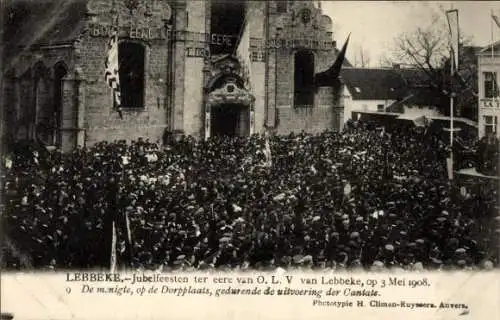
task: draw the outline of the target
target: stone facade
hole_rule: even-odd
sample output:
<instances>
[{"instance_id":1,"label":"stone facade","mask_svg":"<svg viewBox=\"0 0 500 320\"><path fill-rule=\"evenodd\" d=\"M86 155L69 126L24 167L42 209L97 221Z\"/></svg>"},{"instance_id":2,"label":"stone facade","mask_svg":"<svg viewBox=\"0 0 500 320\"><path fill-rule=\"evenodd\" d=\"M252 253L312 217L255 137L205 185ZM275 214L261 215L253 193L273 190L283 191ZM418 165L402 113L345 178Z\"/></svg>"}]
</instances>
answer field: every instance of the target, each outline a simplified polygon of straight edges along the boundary
<instances>
[{"instance_id":1,"label":"stone facade","mask_svg":"<svg viewBox=\"0 0 500 320\"><path fill-rule=\"evenodd\" d=\"M312 54L314 74L331 67L338 51L332 38L332 21L311 1L245 1L250 42L251 86L249 91L243 62L235 58L235 54L210 54L211 46L230 41L222 34L214 34L211 25L212 6L210 1L106 0L78 0L70 9L73 16L64 26L72 31L64 36L48 27L48 36L21 37L10 41L19 41L8 50L3 93L5 134L18 140L37 138L48 144L59 144L65 150L106 140L147 138L154 141L162 139L166 133L182 133L200 138L210 136L215 115L212 111L216 104L233 105L241 104L245 107L239 116L241 133L251 127L256 134L269 129L279 134L286 134L293 131L319 132L328 129L337 129L343 124L343 111L338 92L341 88L325 87L314 88L312 104L298 106L294 97L296 93L295 59L298 53ZM113 93L104 80L104 63L110 36L116 28L121 43L129 43L143 54L144 65L142 105L125 106L119 114L114 106ZM28 35L41 26L44 20L34 16L32 23L24 26L23 32ZM236 87L239 97L232 91L231 82Z\"/></svg>"}]
</instances>

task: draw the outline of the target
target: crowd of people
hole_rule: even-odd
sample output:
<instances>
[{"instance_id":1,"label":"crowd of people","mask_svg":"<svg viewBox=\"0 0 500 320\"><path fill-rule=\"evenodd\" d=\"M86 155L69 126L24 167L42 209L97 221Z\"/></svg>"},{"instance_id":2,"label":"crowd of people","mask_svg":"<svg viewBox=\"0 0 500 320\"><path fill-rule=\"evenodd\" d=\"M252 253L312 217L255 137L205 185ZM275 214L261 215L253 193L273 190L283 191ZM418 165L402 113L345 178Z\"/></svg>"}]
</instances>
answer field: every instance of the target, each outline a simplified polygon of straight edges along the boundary
<instances>
[{"instance_id":1,"label":"crowd of people","mask_svg":"<svg viewBox=\"0 0 500 320\"><path fill-rule=\"evenodd\" d=\"M136 269L161 270L219 268L225 270L292 268L339 270L349 268L383 269L390 268L411 269L492 268L498 264L497 180L449 181L446 168L447 146L435 135L424 134L411 126L387 126L382 129L370 123L355 123L347 125L343 132L324 132L318 135L292 134L287 136L215 137L202 142L188 136L164 146L140 139L132 142L104 142L65 154L56 151L46 152L26 146L12 153L5 164L3 217L6 240L3 250L3 265L8 268L74 269L104 267L109 265L110 222L119 219L117 242L118 261Z\"/></svg>"},{"instance_id":2,"label":"crowd of people","mask_svg":"<svg viewBox=\"0 0 500 320\"><path fill-rule=\"evenodd\" d=\"M486 136L479 140L475 147L477 151L477 168L479 172L485 175L494 176L500 176L500 168L498 159L500 158L500 143L498 139L494 136Z\"/></svg>"}]
</instances>

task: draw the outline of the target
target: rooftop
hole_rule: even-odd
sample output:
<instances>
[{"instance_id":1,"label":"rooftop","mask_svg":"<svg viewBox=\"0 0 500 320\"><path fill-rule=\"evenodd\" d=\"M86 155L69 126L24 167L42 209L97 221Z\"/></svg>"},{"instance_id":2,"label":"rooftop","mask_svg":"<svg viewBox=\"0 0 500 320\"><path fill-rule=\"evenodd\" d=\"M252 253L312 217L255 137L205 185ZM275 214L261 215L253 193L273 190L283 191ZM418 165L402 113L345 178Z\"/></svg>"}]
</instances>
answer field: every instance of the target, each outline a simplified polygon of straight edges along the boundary
<instances>
[{"instance_id":1,"label":"rooftop","mask_svg":"<svg viewBox=\"0 0 500 320\"><path fill-rule=\"evenodd\" d=\"M397 100L401 99L405 96L406 84L402 76L395 69L373 68L343 68L341 71L341 77L343 82L347 87L352 96L353 100Z\"/></svg>"}]
</instances>

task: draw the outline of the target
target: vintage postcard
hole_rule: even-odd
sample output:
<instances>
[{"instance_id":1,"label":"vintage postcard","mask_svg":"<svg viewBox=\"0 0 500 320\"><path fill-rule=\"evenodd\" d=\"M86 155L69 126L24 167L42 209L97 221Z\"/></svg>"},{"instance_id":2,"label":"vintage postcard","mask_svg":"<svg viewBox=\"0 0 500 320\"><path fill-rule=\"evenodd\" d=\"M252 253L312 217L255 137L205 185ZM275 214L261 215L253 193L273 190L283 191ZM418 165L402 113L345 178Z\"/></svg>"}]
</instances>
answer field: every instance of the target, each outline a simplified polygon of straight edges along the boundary
<instances>
[{"instance_id":1,"label":"vintage postcard","mask_svg":"<svg viewBox=\"0 0 500 320\"><path fill-rule=\"evenodd\" d=\"M499 125L500 111L500 2L462 1L442 2L187 0L3 0L2 9L0 214L1 218L1 319L27 320L42 319L334 319L500 319Z\"/></svg>"}]
</instances>

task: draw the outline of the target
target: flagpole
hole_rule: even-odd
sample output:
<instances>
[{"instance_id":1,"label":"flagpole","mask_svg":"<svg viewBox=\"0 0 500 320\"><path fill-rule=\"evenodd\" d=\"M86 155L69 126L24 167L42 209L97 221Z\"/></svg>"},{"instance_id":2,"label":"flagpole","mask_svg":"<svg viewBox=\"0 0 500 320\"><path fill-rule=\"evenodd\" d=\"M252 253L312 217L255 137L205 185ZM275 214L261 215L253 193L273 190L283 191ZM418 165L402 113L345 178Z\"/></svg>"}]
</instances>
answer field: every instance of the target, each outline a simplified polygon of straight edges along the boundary
<instances>
[{"instance_id":1,"label":"flagpole","mask_svg":"<svg viewBox=\"0 0 500 320\"><path fill-rule=\"evenodd\" d=\"M241 40L245 27L246 27L248 10L248 3L246 3L245 6L244 18L241 29L240 28L239 33L235 43L236 45L234 46L232 55L234 56L235 55Z\"/></svg>"},{"instance_id":2,"label":"flagpole","mask_svg":"<svg viewBox=\"0 0 500 320\"><path fill-rule=\"evenodd\" d=\"M453 173L453 151L454 123L454 91L453 84L454 66L457 62L456 60L455 62L456 53L451 51L451 55L450 74L451 75L450 80L451 87L450 94L450 158L450 162L451 172ZM457 30L458 28L458 12L457 14ZM458 49L459 43L456 49L457 51ZM453 6L452 4L452 8L453 10ZM454 39L451 40L454 41Z\"/></svg>"},{"instance_id":3,"label":"flagpole","mask_svg":"<svg viewBox=\"0 0 500 320\"><path fill-rule=\"evenodd\" d=\"M458 23L459 25L458 15L458 11L453 9L453 5L451 10L447 12L447 17L451 35L450 65L450 121L450 170L453 174L453 149L454 127L454 91L453 78L456 71L456 67L458 66L459 36L458 31L459 33ZM452 11L456 11L456 24L451 25L450 22L449 12L454 12ZM455 39L453 36L453 29L456 28L455 32L457 32L456 39L457 43L455 44ZM457 46L455 48L454 44Z\"/></svg>"},{"instance_id":4,"label":"flagpole","mask_svg":"<svg viewBox=\"0 0 500 320\"><path fill-rule=\"evenodd\" d=\"M491 37L491 54L492 62L493 64L494 54L494 28L493 21L494 13L493 9L491 9L491 13L492 19L490 19Z\"/></svg>"}]
</instances>

